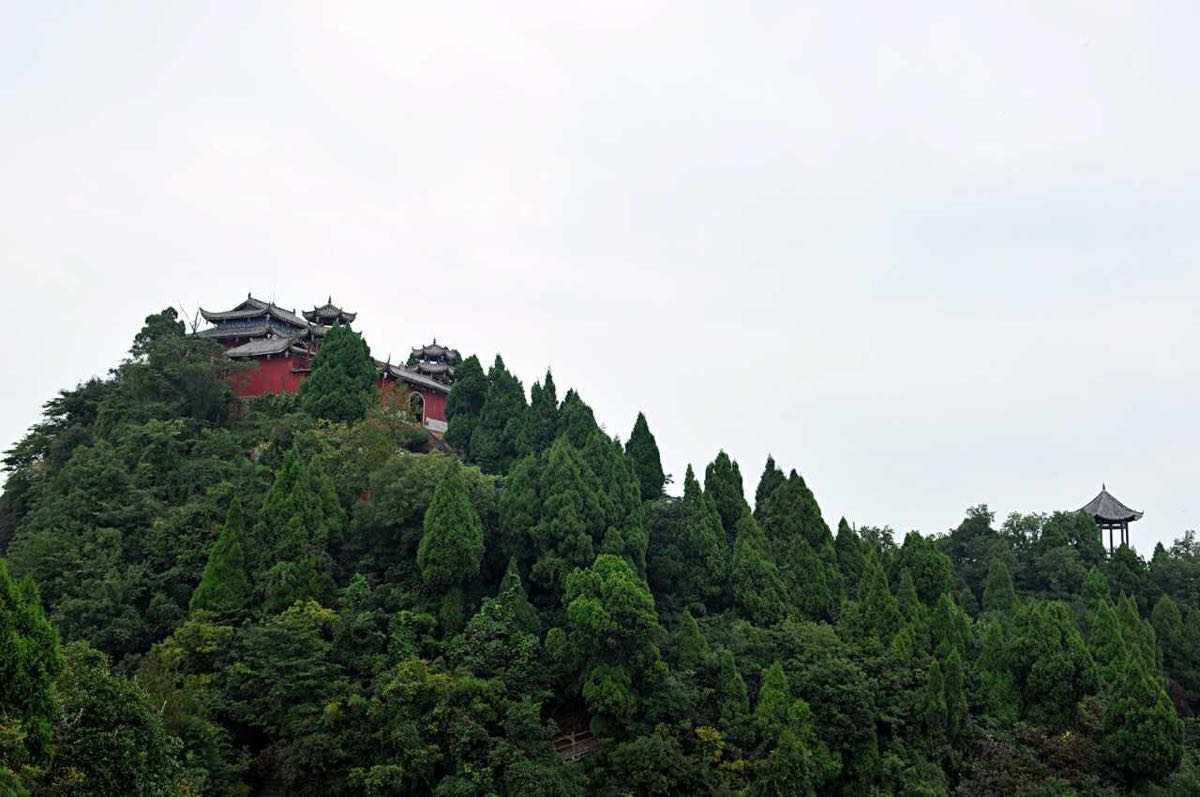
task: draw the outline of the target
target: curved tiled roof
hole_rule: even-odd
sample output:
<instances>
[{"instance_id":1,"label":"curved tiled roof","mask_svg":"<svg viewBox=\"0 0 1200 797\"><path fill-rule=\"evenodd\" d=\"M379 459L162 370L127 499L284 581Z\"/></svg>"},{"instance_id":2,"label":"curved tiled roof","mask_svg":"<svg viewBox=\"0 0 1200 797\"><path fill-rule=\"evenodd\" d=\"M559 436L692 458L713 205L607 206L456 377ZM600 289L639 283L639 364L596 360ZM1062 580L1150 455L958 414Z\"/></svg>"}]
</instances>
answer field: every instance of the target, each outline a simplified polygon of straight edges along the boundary
<instances>
[{"instance_id":1,"label":"curved tiled roof","mask_svg":"<svg viewBox=\"0 0 1200 797\"><path fill-rule=\"evenodd\" d=\"M436 392L446 393L450 392L450 386L426 376L406 367L393 365L389 363L376 361L376 368L386 377L399 380L416 387Z\"/></svg>"},{"instance_id":2,"label":"curved tiled roof","mask_svg":"<svg viewBox=\"0 0 1200 797\"><path fill-rule=\"evenodd\" d=\"M1104 521L1118 523L1135 521L1143 517L1143 512L1134 510L1126 506L1108 492L1103 485L1101 492L1081 510L1089 514L1098 521Z\"/></svg>"},{"instance_id":3,"label":"curved tiled roof","mask_svg":"<svg viewBox=\"0 0 1200 797\"><path fill-rule=\"evenodd\" d=\"M293 312L278 307L272 302L264 302L249 296L246 300L230 311L207 311L201 307L200 312L203 318L211 323L216 323L256 318L265 315L306 330L308 323Z\"/></svg>"},{"instance_id":4,"label":"curved tiled roof","mask_svg":"<svg viewBox=\"0 0 1200 797\"><path fill-rule=\"evenodd\" d=\"M348 323L354 322L357 314L346 311L332 304L331 296L329 297L326 304L320 307L316 307L312 310L303 312L304 317L310 322L317 323L323 323L330 322L337 323L339 320Z\"/></svg>"},{"instance_id":5,"label":"curved tiled roof","mask_svg":"<svg viewBox=\"0 0 1200 797\"><path fill-rule=\"evenodd\" d=\"M303 351L308 350L299 343L301 335L296 336L273 336L256 339L226 351L225 356L232 359L280 354L292 349Z\"/></svg>"}]
</instances>

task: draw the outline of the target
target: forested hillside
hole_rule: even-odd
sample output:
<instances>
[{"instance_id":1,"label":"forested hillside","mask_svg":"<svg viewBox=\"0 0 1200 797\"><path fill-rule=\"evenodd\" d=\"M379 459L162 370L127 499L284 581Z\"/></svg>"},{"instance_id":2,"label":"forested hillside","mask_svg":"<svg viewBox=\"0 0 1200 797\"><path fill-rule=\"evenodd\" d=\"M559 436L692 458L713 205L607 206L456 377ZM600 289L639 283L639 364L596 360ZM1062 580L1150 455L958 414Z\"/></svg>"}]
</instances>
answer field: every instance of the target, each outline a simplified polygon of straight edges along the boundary
<instances>
[{"instance_id":1,"label":"forested hillside","mask_svg":"<svg viewBox=\"0 0 1200 797\"><path fill-rule=\"evenodd\" d=\"M626 440L605 432L579 393L559 394L549 372L527 392L498 356L486 371L474 356L459 366L448 404L450 454L409 417L404 396L376 395L367 346L349 328L332 331L300 393L238 403L227 388L231 370L218 345L190 336L170 310L148 317L127 358L110 375L64 391L46 403L44 417L4 458L8 473L0 515L0 795L437 795L441 797L609 795L1200 795L1200 565L1200 544L1191 531L1145 560L1127 547L1108 557L1094 522L1084 514L1014 515L998 523L985 506L970 508L958 528L933 538L828 519L794 464L804 452L776 452L753 485L713 439L714 460L678 476L682 497L669 496L652 429L641 415Z\"/></svg>"}]
</instances>

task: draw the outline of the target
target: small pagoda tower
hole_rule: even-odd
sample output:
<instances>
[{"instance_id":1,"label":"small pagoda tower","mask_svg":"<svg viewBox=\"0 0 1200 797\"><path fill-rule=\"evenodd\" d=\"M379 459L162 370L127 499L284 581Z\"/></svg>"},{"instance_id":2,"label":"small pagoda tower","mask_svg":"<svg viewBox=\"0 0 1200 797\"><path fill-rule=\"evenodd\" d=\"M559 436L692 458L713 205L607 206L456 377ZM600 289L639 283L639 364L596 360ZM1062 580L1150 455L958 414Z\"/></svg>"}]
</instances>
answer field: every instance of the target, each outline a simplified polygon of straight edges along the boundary
<instances>
[{"instance_id":1,"label":"small pagoda tower","mask_svg":"<svg viewBox=\"0 0 1200 797\"><path fill-rule=\"evenodd\" d=\"M454 369L461 361L461 356L457 350L438 344L435 337L433 343L413 349L406 363L407 367L438 382L449 385L453 379Z\"/></svg>"},{"instance_id":2,"label":"small pagoda tower","mask_svg":"<svg viewBox=\"0 0 1200 797\"><path fill-rule=\"evenodd\" d=\"M1102 491L1081 510L1091 516L1100 527L1103 540L1103 530L1108 530L1111 555L1114 550L1113 539L1113 530L1119 531L1120 545L1129 545L1129 524L1142 518L1144 513L1130 508L1125 505L1107 491L1106 486L1102 484Z\"/></svg>"},{"instance_id":3,"label":"small pagoda tower","mask_svg":"<svg viewBox=\"0 0 1200 797\"><path fill-rule=\"evenodd\" d=\"M308 310L303 311L304 318L312 324L327 328L334 326L353 323L357 315L334 305L330 295L325 305Z\"/></svg>"}]
</instances>

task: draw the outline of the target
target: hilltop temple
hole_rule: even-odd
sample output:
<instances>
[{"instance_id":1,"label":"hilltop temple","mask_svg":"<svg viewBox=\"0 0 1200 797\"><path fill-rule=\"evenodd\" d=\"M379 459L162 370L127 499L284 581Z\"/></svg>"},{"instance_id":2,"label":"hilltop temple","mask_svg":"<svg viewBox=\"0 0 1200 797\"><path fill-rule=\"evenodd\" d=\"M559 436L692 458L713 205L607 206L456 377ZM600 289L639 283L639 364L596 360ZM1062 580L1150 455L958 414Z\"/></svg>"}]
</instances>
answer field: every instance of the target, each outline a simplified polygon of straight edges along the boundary
<instances>
[{"instance_id":1,"label":"hilltop temple","mask_svg":"<svg viewBox=\"0 0 1200 797\"><path fill-rule=\"evenodd\" d=\"M325 304L299 314L248 295L245 300L230 310L216 312L200 309L201 316L212 325L195 334L221 342L229 360L253 363L253 368L234 377L234 393L242 399L269 393L297 392L301 382L311 371L312 363L326 334L332 327L352 323L357 315L334 305L330 296ZM447 429L445 404L453 379L454 369L461 359L457 351L438 344L436 340L431 344L413 349L405 366L375 360L380 386L397 385L411 391L410 407L426 428L438 436Z\"/></svg>"}]
</instances>

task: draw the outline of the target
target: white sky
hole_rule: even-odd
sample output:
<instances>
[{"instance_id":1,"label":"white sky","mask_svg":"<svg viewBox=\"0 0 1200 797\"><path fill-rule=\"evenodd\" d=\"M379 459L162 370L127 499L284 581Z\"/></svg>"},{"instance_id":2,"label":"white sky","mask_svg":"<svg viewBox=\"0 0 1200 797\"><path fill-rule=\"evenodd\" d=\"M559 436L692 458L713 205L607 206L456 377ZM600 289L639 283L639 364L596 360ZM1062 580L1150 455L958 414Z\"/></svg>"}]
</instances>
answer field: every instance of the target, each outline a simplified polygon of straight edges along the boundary
<instances>
[{"instance_id":1,"label":"white sky","mask_svg":"<svg viewBox=\"0 0 1200 797\"><path fill-rule=\"evenodd\" d=\"M1106 482L1118 497L1147 513L1132 534L1141 551L1199 525L1200 261L1200 5L1188 2L665 3L641 0L606 4L199 3L7 4L0 36L0 304L8 335L1 357L0 445L16 441L54 391L104 371L120 359L145 315L171 304L226 309L250 292L299 308L332 298L355 312L375 354L396 357L433 336L489 362L498 349L528 387L550 364L561 391L575 385L610 431L625 436L642 408L678 483L689 460L700 470L723 447L740 462L751 494L767 454L804 473L828 517L937 533L957 524L966 506L985 501L999 513L1080 507Z\"/></svg>"}]
</instances>

